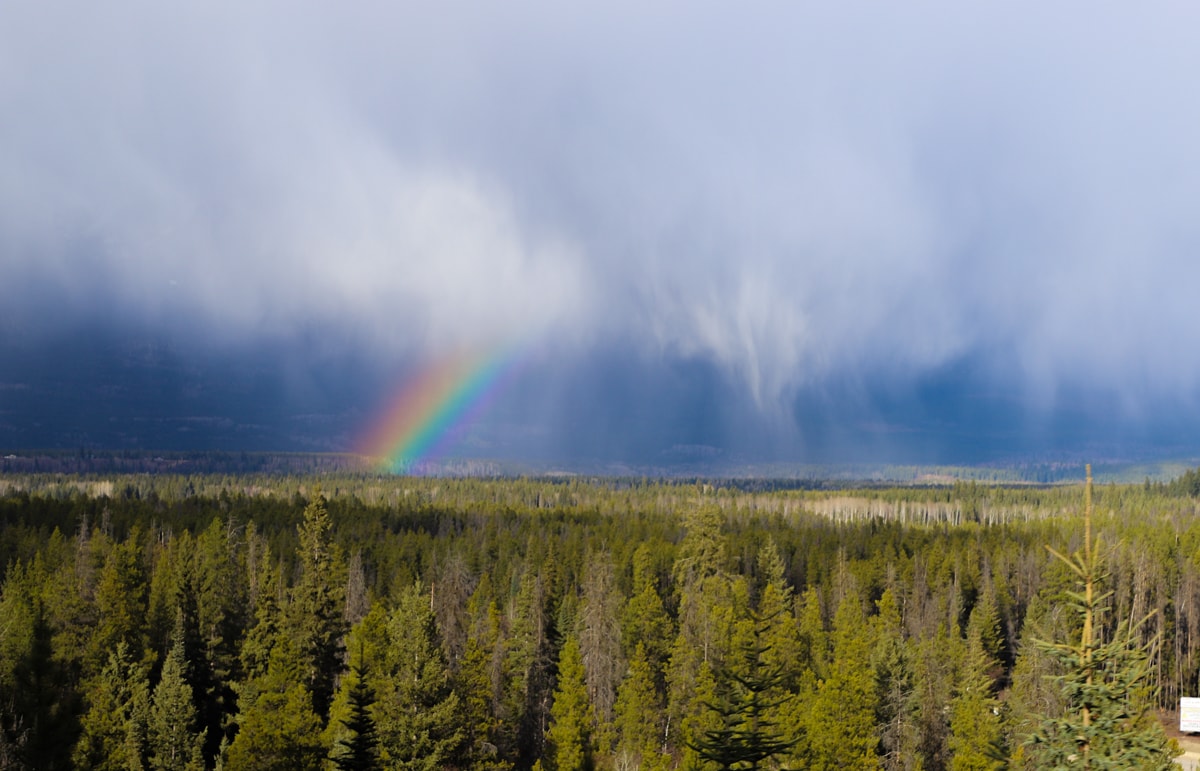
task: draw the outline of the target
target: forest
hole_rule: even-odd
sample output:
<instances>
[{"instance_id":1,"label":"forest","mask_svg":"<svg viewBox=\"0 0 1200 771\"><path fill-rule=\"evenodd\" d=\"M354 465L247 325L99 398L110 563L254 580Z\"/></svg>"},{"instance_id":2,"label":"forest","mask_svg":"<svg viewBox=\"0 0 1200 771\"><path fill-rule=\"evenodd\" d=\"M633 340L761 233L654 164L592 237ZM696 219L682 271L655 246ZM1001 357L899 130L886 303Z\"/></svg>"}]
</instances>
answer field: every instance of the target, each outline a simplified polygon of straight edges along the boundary
<instances>
[{"instance_id":1,"label":"forest","mask_svg":"<svg viewBox=\"0 0 1200 771\"><path fill-rule=\"evenodd\" d=\"M1200 687L1200 472L1166 484L1009 486L980 484L829 489L605 478L481 479L411 478L333 469L319 474L78 474L19 472L0 474L0 768L7 769L685 769L917 769L1170 768L1177 750L1158 718Z\"/></svg>"}]
</instances>

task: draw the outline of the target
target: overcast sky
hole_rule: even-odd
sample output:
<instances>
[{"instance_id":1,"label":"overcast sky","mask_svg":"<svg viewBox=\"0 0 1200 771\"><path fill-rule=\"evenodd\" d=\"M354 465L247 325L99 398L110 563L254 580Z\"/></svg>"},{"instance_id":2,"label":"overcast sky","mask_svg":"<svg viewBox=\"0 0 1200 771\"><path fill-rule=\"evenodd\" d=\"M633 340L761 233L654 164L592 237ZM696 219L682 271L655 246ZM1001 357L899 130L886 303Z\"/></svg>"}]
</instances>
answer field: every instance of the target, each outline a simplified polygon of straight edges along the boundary
<instances>
[{"instance_id":1,"label":"overcast sky","mask_svg":"<svg viewBox=\"0 0 1200 771\"><path fill-rule=\"evenodd\" d=\"M544 438L542 449L592 443L597 454L701 445L781 457L871 437L898 453L994 444L997 452L1071 443L1075 426L1098 419L1143 442L1200 414L1200 323L1197 314L1200 179L1199 10L1187 2L1136 10L1118 3L904 3L487 3L119 2L99 4L16 0L0 4L0 314L7 344L26 352L0 371L0 425L16 443L22 419L11 394L52 381L66 393L74 388L28 352L107 329L119 340L171 339L175 366L268 366L310 372L298 358L337 363L351 389L328 377L312 389L289 390L297 411L338 413L346 426L371 414L388 380L444 350L533 343L540 352L492 427ZM229 393L206 406L215 414L239 410ZM111 406L110 424L124 424L137 410ZM1016 444L995 439L1000 428L1034 438ZM323 440L346 444L348 428Z\"/></svg>"}]
</instances>

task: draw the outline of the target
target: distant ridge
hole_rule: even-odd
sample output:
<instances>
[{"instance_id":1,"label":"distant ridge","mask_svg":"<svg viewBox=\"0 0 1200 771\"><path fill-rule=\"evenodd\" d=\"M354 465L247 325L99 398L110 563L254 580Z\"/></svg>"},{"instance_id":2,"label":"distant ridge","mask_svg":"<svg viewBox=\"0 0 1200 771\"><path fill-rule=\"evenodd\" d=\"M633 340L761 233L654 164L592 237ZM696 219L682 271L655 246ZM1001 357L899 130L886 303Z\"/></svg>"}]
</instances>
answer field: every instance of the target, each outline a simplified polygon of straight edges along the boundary
<instances>
[{"instance_id":1,"label":"distant ridge","mask_svg":"<svg viewBox=\"0 0 1200 771\"><path fill-rule=\"evenodd\" d=\"M1014 462L1010 464L965 465L867 464L742 463L717 461L668 464L642 464L598 461L534 462L458 458L425 463L414 469L416 475L440 477L534 477L567 479L580 476L595 477L688 480L747 480L761 487L808 487L823 483L919 486L944 486L967 482L994 484L1074 484L1081 477L1084 463L1071 461ZM0 450L0 474L229 474L308 475L341 474L390 475L379 470L377 459L351 453L317 453L194 451L159 452L148 450L80 450ZM1098 483L1166 482L1200 465L1200 459L1189 458L1153 461L1110 461L1093 464Z\"/></svg>"}]
</instances>

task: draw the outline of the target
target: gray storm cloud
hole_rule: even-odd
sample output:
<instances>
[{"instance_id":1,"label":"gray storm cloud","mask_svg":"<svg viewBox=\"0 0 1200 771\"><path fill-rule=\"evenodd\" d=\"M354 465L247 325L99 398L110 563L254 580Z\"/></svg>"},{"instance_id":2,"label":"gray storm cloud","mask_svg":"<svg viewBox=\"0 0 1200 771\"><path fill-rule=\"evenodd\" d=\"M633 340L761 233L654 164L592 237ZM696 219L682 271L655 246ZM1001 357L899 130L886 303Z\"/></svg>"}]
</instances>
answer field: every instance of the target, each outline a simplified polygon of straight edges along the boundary
<instances>
[{"instance_id":1,"label":"gray storm cloud","mask_svg":"<svg viewBox=\"0 0 1200 771\"><path fill-rule=\"evenodd\" d=\"M570 347L605 341L714 362L732 374L762 409L777 410L801 386L864 368L908 378L983 350L1000 376L1047 401L1065 384L1089 384L1138 398L1195 394L1200 360L1178 354L1200 344L1193 292L1200 283L1199 154L1195 141L1200 105L1192 96L1200 63L1191 35L1200 12L1183 4L1156 9L1156 16L1110 7L1021 4L986 10L944 2L871 9L774 4L750 9L717 3L483 6L452 5L430 10L409 4L211 3L192 8L133 2L104 5L13 2L0 9L0 296L14 306L45 296L81 312L113 307L149 321L175 318L215 336L270 337L301 323L335 325L385 352L541 334Z\"/></svg>"}]
</instances>

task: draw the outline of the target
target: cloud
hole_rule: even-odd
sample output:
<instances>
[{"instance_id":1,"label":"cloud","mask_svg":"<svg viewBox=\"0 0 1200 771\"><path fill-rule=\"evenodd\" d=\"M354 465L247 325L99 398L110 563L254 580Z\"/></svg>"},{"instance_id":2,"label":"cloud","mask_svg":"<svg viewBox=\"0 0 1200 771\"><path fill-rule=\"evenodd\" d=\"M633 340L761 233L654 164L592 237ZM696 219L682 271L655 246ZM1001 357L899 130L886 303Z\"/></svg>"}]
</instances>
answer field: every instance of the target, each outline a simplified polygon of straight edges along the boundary
<instances>
[{"instance_id":1,"label":"cloud","mask_svg":"<svg viewBox=\"0 0 1200 771\"><path fill-rule=\"evenodd\" d=\"M764 415L787 416L799 394L861 378L914 382L968 360L979 375L1048 407L1082 386L1110 393L1133 414L1160 397L1194 400L1200 361L1180 353L1200 345L1192 288L1198 285L1200 154L1194 141L1200 106L1186 97L1200 54L1189 35L1198 12L1182 4L1144 15L1106 6L1051 8L1032 3L985 9L938 2L875 10L772 4L747 9L720 3L604 4L585 9L540 2L494 8L452 4L428 10L407 4L213 3L187 9L133 1L106 6L15 2L0 14L0 263L5 303L34 305L50 297L80 314L114 312L231 339L285 336L297 328L335 330L339 340L397 354L500 337L543 337L567 351L630 346L645 357L716 365Z\"/></svg>"}]
</instances>

